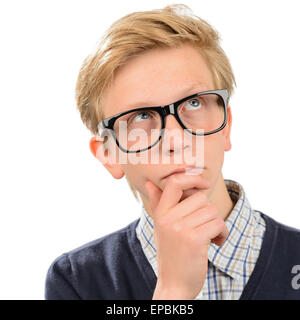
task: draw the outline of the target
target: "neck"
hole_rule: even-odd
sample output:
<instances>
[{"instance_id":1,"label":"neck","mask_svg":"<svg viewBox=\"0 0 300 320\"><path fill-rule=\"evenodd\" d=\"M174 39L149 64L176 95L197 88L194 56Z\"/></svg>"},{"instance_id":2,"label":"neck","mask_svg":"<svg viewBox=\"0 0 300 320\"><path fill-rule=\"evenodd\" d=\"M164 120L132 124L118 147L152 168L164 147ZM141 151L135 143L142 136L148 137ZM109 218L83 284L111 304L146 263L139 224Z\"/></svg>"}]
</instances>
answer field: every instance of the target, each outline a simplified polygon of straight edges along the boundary
<instances>
[{"instance_id":1,"label":"neck","mask_svg":"<svg viewBox=\"0 0 300 320\"><path fill-rule=\"evenodd\" d=\"M225 221L233 209L234 208L234 204L231 199L226 186L222 173L221 173L218 178L215 186L210 196L209 197L210 202L214 205L215 205L219 213L221 218Z\"/></svg>"}]
</instances>

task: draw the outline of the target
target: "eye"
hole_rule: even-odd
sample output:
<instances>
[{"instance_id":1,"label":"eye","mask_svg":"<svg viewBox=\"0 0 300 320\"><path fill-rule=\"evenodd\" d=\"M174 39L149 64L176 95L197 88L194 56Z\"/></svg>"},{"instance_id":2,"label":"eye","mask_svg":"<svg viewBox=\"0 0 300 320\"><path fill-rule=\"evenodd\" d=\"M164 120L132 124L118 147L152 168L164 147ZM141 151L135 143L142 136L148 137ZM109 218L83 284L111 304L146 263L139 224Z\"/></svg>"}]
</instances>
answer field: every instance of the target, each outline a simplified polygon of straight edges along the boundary
<instances>
[{"instance_id":1,"label":"eye","mask_svg":"<svg viewBox=\"0 0 300 320\"><path fill-rule=\"evenodd\" d=\"M139 122L145 120L149 120L151 118L151 114L149 112L145 111L142 111L138 113L132 116L133 117L129 120L132 122L132 121L137 122Z\"/></svg>"},{"instance_id":2,"label":"eye","mask_svg":"<svg viewBox=\"0 0 300 320\"><path fill-rule=\"evenodd\" d=\"M197 98L193 98L191 99L187 101L186 101L184 105L185 109L190 110L197 110L201 108L201 101Z\"/></svg>"}]
</instances>

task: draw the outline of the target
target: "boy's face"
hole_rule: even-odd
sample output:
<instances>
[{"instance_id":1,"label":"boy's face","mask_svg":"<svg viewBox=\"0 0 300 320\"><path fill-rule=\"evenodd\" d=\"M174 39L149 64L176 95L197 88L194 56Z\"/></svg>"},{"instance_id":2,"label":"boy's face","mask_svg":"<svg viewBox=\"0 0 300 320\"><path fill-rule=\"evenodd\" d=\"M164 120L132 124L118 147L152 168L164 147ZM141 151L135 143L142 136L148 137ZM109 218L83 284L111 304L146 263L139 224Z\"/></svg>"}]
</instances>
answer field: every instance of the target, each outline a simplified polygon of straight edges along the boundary
<instances>
[{"instance_id":1,"label":"boy's face","mask_svg":"<svg viewBox=\"0 0 300 320\"><path fill-rule=\"evenodd\" d=\"M102 102L104 118L106 118L127 110L140 107L160 106L169 104L193 94L203 91L221 89L214 86L212 76L204 60L197 50L187 43L178 48L159 48L150 50L132 59L118 70L112 83L105 93ZM103 145L93 137L90 142L91 151L105 166L115 179L119 179L125 175L132 185L139 192L145 207L149 211L149 201L145 187L146 180L150 180L163 190L166 183L165 176L176 169L192 165L184 163L175 163L174 158L177 152L181 152L184 147L183 138L181 143L172 139L167 148L162 148L163 139L151 149L143 152L152 152L159 154L159 163L129 163L124 164L118 163L103 163L103 159L100 155ZM224 151L230 150L231 146L230 138L231 118L230 108L228 106L228 122L224 129L216 133L204 137L203 176L210 181L211 189L203 191L209 198L214 192L215 187L222 177L221 171L224 158ZM174 129L184 131L173 115L168 115L165 120L165 129ZM183 199L197 191L197 188L184 191ZM139 102L145 102L145 105L135 104ZM195 150L191 150L192 155L196 154ZM116 147L116 152L123 152Z\"/></svg>"}]
</instances>

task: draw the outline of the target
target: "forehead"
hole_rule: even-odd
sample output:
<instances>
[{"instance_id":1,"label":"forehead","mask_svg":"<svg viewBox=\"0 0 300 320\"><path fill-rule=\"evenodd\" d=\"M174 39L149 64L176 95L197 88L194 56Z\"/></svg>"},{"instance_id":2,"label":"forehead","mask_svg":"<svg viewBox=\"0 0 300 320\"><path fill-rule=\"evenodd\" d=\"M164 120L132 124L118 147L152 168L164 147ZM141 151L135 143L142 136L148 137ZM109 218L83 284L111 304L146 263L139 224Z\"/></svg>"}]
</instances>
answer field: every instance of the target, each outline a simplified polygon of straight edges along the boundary
<instances>
[{"instance_id":1,"label":"forehead","mask_svg":"<svg viewBox=\"0 0 300 320\"><path fill-rule=\"evenodd\" d=\"M180 99L198 92L215 89L211 73L204 59L198 50L189 45L182 45L181 47L175 48L160 48L152 49L130 60L115 73L114 79L105 93L102 99L102 106L105 119L106 118L118 113L126 111L134 108L156 106L169 104Z\"/></svg>"}]
</instances>

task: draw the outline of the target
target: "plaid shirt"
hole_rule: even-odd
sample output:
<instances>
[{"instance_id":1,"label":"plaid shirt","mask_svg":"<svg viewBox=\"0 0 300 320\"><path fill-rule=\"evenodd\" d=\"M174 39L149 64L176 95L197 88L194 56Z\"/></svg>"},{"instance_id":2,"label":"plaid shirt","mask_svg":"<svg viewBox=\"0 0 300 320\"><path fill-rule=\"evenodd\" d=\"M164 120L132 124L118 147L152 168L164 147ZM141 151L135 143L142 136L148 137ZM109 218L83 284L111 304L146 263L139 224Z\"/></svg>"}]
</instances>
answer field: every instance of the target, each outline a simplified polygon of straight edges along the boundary
<instances>
[{"instance_id":1,"label":"plaid shirt","mask_svg":"<svg viewBox=\"0 0 300 320\"><path fill-rule=\"evenodd\" d=\"M230 196L235 205L225 222L229 231L229 235L223 245L220 247L210 242L208 253L208 272L202 289L194 300L238 300L255 266L260 250L266 227L265 222L258 211L252 209L241 185L233 180L224 180ZM157 267L156 250L153 235L153 221L142 205L142 214L139 222L136 228L136 233L145 255L157 276Z\"/></svg>"}]
</instances>

